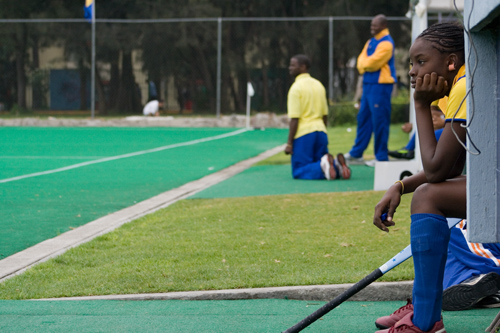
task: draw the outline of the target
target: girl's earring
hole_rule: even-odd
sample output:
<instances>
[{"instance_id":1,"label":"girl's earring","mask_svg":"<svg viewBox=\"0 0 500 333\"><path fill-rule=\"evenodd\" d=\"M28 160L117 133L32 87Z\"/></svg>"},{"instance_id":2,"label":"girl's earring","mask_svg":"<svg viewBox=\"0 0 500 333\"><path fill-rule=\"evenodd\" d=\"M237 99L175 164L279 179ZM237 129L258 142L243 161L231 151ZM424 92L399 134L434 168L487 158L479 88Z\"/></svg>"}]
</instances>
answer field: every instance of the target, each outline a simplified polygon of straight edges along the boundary
<instances>
[{"instance_id":1,"label":"girl's earring","mask_svg":"<svg viewBox=\"0 0 500 333\"><path fill-rule=\"evenodd\" d=\"M454 71L455 70L455 66L453 63L449 65L449 71Z\"/></svg>"}]
</instances>

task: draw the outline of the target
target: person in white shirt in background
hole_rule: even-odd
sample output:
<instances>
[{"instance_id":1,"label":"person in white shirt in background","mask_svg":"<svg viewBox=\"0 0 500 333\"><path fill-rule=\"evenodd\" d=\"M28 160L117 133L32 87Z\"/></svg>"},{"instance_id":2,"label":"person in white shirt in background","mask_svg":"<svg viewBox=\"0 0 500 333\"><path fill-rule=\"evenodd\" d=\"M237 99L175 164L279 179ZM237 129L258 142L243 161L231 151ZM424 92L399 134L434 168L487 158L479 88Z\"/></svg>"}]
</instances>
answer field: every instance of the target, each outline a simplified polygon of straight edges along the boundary
<instances>
[{"instance_id":1,"label":"person in white shirt in background","mask_svg":"<svg viewBox=\"0 0 500 333\"><path fill-rule=\"evenodd\" d=\"M163 100L150 100L144 107L143 112L144 116L158 116L160 115L159 110L161 108L163 108L164 104Z\"/></svg>"}]
</instances>

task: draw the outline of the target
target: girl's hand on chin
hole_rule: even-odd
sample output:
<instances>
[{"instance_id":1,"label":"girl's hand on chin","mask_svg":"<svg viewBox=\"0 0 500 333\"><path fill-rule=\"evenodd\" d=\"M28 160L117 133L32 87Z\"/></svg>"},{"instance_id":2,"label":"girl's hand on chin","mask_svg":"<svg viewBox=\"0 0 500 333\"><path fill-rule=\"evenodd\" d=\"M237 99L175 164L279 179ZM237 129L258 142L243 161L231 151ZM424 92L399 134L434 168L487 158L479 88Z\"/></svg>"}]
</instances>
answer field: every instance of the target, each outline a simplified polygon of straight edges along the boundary
<instances>
[{"instance_id":1,"label":"girl's hand on chin","mask_svg":"<svg viewBox=\"0 0 500 333\"><path fill-rule=\"evenodd\" d=\"M443 98L448 90L448 83L444 77L436 75L438 74L434 72L430 74L426 74L422 77L417 77L415 87L414 98L415 102L429 103L429 104L438 99Z\"/></svg>"}]
</instances>

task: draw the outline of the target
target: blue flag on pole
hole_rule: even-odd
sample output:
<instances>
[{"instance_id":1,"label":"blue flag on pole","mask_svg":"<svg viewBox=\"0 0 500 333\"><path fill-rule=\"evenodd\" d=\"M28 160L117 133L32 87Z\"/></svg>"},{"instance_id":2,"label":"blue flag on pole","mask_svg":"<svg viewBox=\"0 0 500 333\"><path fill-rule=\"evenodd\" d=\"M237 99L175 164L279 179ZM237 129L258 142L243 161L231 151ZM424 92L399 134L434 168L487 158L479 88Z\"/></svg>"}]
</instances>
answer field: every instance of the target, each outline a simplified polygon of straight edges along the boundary
<instances>
[{"instance_id":1,"label":"blue flag on pole","mask_svg":"<svg viewBox=\"0 0 500 333\"><path fill-rule=\"evenodd\" d=\"M91 19L92 21L92 8L94 4L94 0L85 0L84 13L84 18L90 21Z\"/></svg>"}]
</instances>

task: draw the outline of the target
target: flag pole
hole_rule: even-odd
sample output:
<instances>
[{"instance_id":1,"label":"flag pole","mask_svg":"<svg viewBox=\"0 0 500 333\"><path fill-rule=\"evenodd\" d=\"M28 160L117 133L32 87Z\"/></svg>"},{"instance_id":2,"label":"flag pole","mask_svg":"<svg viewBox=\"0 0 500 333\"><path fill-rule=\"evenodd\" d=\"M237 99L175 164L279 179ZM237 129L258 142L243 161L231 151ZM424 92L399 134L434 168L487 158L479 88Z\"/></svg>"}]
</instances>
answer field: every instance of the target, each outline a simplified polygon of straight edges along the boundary
<instances>
[{"instance_id":1,"label":"flag pole","mask_svg":"<svg viewBox=\"0 0 500 333\"><path fill-rule=\"evenodd\" d=\"M95 115L95 52L95 18L96 18L95 14L96 0L94 0L92 4L92 14L91 23L92 27L91 38L91 90L91 119L94 119Z\"/></svg>"}]
</instances>

